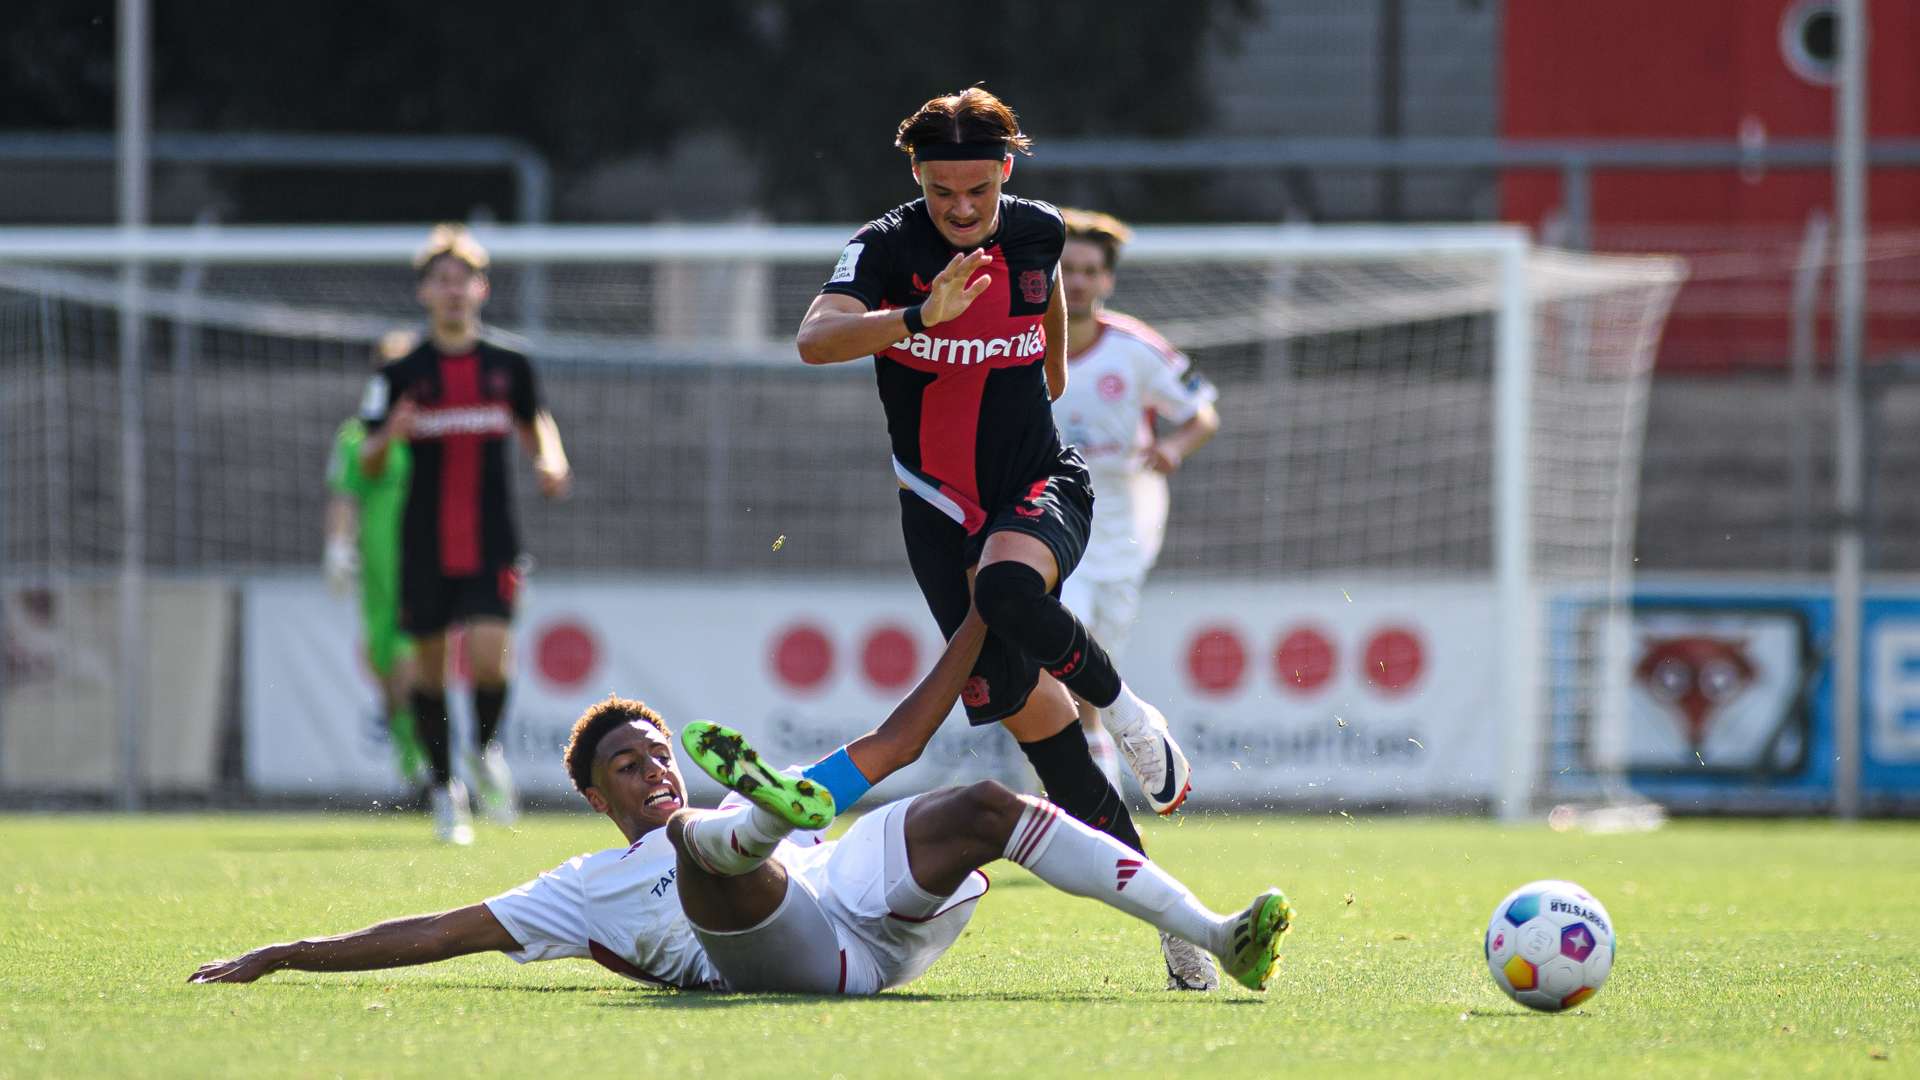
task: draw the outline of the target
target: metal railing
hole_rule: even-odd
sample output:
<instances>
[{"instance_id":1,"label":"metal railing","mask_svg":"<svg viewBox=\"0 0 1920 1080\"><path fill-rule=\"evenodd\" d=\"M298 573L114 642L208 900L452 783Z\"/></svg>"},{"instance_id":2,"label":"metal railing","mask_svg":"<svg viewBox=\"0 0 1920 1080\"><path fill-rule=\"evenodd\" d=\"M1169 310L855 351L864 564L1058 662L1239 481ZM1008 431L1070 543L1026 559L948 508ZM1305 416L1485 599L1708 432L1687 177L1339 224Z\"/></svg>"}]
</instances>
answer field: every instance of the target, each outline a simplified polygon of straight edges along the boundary
<instances>
[{"instance_id":1,"label":"metal railing","mask_svg":"<svg viewBox=\"0 0 1920 1080\"><path fill-rule=\"evenodd\" d=\"M515 177L516 220L527 225L551 220L553 195L552 171L545 157L529 144L509 137L487 136L243 133L230 134L160 133L151 137L150 158L157 164L233 167L309 167L319 169L506 169ZM0 163L72 163L112 165L118 149L112 133L0 133Z\"/></svg>"},{"instance_id":2,"label":"metal railing","mask_svg":"<svg viewBox=\"0 0 1920 1080\"><path fill-rule=\"evenodd\" d=\"M1147 172L1348 169L1387 170L1543 170L1561 174L1564 234L1550 239L1562 246L1584 251L1591 245L1593 217L1593 173L1602 170L1680 170L1737 169L1748 175L1769 170L1825 170L1833 167L1833 143L1823 139L1736 140L1676 139L1567 139L1433 136L1386 139L1363 137L1266 137L1226 136L1173 140L1081 138L1047 140L1043 151L1021 168L1057 172ZM1920 167L1920 138L1882 138L1868 141L1867 162L1870 167Z\"/></svg>"}]
</instances>

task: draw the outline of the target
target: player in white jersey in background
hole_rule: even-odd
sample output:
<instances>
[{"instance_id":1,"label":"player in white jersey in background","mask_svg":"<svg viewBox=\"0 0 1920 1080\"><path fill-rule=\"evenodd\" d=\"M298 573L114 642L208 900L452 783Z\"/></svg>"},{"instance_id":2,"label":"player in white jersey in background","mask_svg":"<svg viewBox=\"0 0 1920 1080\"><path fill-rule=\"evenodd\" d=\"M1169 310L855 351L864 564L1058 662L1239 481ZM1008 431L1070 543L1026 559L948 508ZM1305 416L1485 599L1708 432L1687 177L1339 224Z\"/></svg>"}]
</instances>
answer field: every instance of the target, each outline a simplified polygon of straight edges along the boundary
<instances>
[{"instance_id":1,"label":"player in white jersey in background","mask_svg":"<svg viewBox=\"0 0 1920 1080\"><path fill-rule=\"evenodd\" d=\"M841 803L849 806L872 784L916 759L955 703L987 635L984 623L970 613L931 672L881 726L797 777L767 770L738 734L705 722L689 724L680 741L696 763L735 792L716 810L691 810L664 720L640 702L610 697L577 720L565 753L568 772L586 800L620 829L628 845L577 857L519 887L467 907L380 923L348 934L273 945L200 967L189 980L198 983L250 982L277 970L352 971L422 964L482 951L502 951L518 961L587 958L638 982L689 989L869 994L912 981L956 942L989 884L980 867L1005 857L1059 890L1095 899L1206 949L1244 986L1265 990L1293 912L1284 895L1270 888L1236 916L1215 913L1144 855L1060 812L1053 804L985 781L883 805L859 820L837 842L820 836Z\"/></svg>"},{"instance_id":2,"label":"player in white jersey in background","mask_svg":"<svg viewBox=\"0 0 1920 1080\"><path fill-rule=\"evenodd\" d=\"M1062 587L1061 600L1117 660L1123 653L1139 610L1141 585L1160 553L1169 508L1168 475L1178 470L1186 457L1210 440L1220 429L1213 386L1190 370L1190 360L1143 322L1104 308L1114 289L1117 258L1132 232L1107 213L1063 209L1068 232L1061 260L1062 287L1069 318L1069 378L1066 392L1053 405L1063 441L1078 448L1092 477L1095 495L1091 535L1083 562ZM1103 730L1097 709L1078 700L1080 719L1095 760L1118 787L1119 763L1113 739ZM1156 430L1159 421L1172 426L1163 435Z\"/></svg>"}]
</instances>

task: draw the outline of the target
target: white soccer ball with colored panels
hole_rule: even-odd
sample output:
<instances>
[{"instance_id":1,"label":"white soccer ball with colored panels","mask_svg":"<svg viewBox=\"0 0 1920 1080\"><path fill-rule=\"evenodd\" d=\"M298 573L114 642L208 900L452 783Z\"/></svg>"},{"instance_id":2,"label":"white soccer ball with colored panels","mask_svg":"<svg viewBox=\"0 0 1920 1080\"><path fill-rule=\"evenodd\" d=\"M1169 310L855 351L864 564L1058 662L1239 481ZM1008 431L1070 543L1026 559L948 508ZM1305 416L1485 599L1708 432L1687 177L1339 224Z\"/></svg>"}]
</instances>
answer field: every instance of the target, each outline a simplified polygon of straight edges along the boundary
<instances>
[{"instance_id":1,"label":"white soccer ball with colored panels","mask_svg":"<svg viewBox=\"0 0 1920 1080\"><path fill-rule=\"evenodd\" d=\"M1494 910L1484 941L1486 960L1495 984L1513 1000L1538 1011L1557 1012L1578 1006L1599 990L1610 974L1616 950L1613 922L1601 903L1578 885L1568 881L1544 880L1525 885L1511 892Z\"/></svg>"}]
</instances>

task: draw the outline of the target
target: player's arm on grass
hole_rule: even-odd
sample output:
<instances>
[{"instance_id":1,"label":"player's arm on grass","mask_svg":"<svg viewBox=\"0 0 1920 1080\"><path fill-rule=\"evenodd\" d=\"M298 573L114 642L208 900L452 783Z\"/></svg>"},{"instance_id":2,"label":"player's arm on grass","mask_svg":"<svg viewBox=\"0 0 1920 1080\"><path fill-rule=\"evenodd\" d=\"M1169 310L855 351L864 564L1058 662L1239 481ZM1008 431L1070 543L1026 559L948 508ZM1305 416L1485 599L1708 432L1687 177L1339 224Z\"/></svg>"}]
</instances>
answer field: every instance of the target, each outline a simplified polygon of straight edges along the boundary
<instances>
[{"instance_id":1,"label":"player's arm on grass","mask_svg":"<svg viewBox=\"0 0 1920 1080\"><path fill-rule=\"evenodd\" d=\"M1068 386L1067 356L1068 352L1068 314L1064 304L1063 291L1059 272L1056 266L1051 299L1043 320L1046 338L1044 365L1050 401L1058 401Z\"/></svg>"},{"instance_id":2,"label":"player's arm on grass","mask_svg":"<svg viewBox=\"0 0 1920 1080\"><path fill-rule=\"evenodd\" d=\"M883 308L871 310L863 299L842 293L823 293L815 298L800 326L795 342L802 360L809 364L832 364L871 356L910 336L904 308ZM930 284L928 297L918 305L920 322L929 329L959 316L991 284L991 274L972 275L992 261L983 248L962 254L957 253Z\"/></svg>"},{"instance_id":3,"label":"player's arm on grass","mask_svg":"<svg viewBox=\"0 0 1920 1080\"><path fill-rule=\"evenodd\" d=\"M359 971L425 964L483 951L515 951L521 947L484 903L436 913L392 920L340 935L265 946L236 958L204 964L187 980L194 983L245 983L279 970L324 971Z\"/></svg>"}]
</instances>

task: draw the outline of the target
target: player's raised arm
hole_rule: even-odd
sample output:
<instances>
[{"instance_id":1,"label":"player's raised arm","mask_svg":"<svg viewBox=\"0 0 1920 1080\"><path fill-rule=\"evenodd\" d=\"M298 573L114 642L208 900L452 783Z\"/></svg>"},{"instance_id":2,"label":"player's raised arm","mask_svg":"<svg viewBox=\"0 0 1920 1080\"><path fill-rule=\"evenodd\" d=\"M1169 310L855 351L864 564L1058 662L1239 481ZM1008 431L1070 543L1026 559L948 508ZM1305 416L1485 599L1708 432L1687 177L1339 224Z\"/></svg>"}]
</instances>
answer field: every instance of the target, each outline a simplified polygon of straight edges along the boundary
<instances>
[{"instance_id":1,"label":"player's raised arm","mask_svg":"<svg viewBox=\"0 0 1920 1080\"><path fill-rule=\"evenodd\" d=\"M483 903L436 913L391 920L342 935L265 946L232 959L203 964L187 981L194 983L246 983L278 970L329 971L354 971L420 965L483 951L514 951L522 947Z\"/></svg>"},{"instance_id":2,"label":"player's raised arm","mask_svg":"<svg viewBox=\"0 0 1920 1080\"><path fill-rule=\"evenodd\" d=\"M873 785L917 760L953 707L979 655L987 630L977 612L971 610L932 669L880 725L806 770L806 776L828 788L841 810L851 805Z\"/></svg>"},{"instance_id":3,"label":"player's raised arm","mask_svg":"<svg viewBox=\"0 0 1920 1080\"><path fill-rule=\"evenodd\" d=\"M899 341L958 316L991 284L991 274L974 274L991 263L991 257L982 249L955 255L931 283L926 300L910 307L870 310L861 298L843 293L824 293L816 297L802 322L795 341L802 360L809 364L831 364L870 356Z\"/></svg>"}]
</instances>

